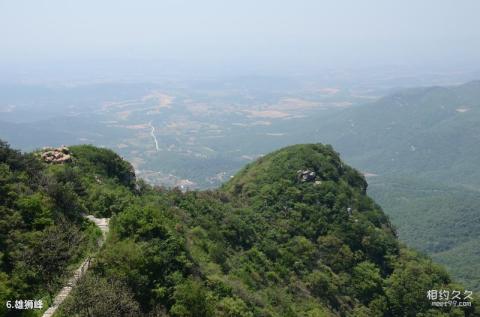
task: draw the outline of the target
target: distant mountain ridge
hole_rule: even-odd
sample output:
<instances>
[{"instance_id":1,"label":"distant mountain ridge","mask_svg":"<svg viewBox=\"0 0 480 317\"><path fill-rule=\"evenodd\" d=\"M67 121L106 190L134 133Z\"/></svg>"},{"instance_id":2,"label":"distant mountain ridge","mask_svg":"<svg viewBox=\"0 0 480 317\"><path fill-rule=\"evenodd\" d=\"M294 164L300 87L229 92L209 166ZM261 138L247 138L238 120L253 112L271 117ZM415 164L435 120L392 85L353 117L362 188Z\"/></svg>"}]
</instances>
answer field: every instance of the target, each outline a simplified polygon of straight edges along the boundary
<instances>
[{"instance_id":1,"label":"distant mountain ridge","mask_svg":"<svg viewBox=\"0 0 480 317\"><path fill-rule=\"evenodd\" d=\"M358 166L377 174L392 174L399 173L441 181L448 179L449 183L456 182L463 185L468 184L480 187L480 170L471 168L475 166L480 155L478 143L480 135L480 80L459 86L422 88L410 89L385 97L374 103L339 113L325 121L318 127L318 136L335 145L342 154Z\"/></svg>"}]
</instances>

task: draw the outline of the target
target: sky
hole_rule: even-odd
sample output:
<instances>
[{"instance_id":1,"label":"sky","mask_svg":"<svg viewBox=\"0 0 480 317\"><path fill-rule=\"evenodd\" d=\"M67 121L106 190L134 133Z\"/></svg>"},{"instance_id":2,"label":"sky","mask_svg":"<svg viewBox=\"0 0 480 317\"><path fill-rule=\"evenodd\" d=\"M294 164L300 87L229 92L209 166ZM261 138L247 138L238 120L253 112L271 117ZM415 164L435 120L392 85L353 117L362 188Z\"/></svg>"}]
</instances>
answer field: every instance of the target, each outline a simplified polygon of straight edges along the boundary
<instances>
[{"instance_id":1,"label":"sky","mask_svg":"<svg viewBox=\"0 0 480 317\"><path fill-rule=\"evenodd\" d=\"M242 68L251 65L270 65L273 69L291 66L320 67L364 66L385 64L436 65L480 65L480 1L476 0L390 0L335 0L330 1L314 0L243 0L239 1L215 0L129 0L0 0L0 66L13 68L22 65L28 67L78 63L87 67L99 61L121 64L125 61L155 61L170 65L188 64L219 65Z\"/></svg>"}]
</instances>

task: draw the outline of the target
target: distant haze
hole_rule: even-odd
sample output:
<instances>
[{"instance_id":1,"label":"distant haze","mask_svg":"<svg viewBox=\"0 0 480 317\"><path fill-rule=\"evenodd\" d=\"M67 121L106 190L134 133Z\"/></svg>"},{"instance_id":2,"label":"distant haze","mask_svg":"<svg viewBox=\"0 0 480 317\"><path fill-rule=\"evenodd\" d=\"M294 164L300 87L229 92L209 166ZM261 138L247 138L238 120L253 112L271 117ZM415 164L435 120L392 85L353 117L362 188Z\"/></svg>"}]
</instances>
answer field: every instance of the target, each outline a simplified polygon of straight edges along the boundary
<instances>
[{"instance_id":1,"label":"distant haze","mask_svg":"<svg viewBox=\"0 0 480 317\"><path fill-rule=\"evenodd\" d=\"M415 0L399 1L372 0L330 1L308 0L285 1L281 0L251 0L233 1L207 0L199 1L163 0L123 1L117 0L85 1L54 0L12 1L0 0L0 67L10 71L20 69L25 72L47 65L65 65L77 63L95 68L104 61L125 66L125 61L142 62L145 66L150 61L160 62L170 67L188 65L208 65L226 68L261 67L272 69L359 66L373 66L385 64L428 65L447 67L477 67L480 63L480 1Z\"/></svg>"}]
</instances>

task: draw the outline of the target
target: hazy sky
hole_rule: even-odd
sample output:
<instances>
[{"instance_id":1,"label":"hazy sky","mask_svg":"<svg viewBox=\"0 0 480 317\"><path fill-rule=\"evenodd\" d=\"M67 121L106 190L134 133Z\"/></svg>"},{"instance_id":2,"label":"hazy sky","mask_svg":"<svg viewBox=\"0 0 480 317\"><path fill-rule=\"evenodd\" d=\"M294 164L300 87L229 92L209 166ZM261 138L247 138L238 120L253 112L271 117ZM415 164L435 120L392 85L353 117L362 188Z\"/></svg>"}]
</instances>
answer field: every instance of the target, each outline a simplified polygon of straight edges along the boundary
<instances>
[{"instance_id":1,"label":"hazy sky","mask_svg":"<svg viewBox=\"0 0 480 317\"><path fill-rule=\"evenodd\" d=\"M34 63L49 63L53 61L87 60L172 60L188 62L223 63L267 63L278 65L301 63L307 65L325 66L417 63L430 62L440 64L470 63L480 66L480 0L333 0L329 1L313 0L240 0L236 1L220 0L130 0L44 0L0 0L0 64Z\"/></svg>"}]
</instances>

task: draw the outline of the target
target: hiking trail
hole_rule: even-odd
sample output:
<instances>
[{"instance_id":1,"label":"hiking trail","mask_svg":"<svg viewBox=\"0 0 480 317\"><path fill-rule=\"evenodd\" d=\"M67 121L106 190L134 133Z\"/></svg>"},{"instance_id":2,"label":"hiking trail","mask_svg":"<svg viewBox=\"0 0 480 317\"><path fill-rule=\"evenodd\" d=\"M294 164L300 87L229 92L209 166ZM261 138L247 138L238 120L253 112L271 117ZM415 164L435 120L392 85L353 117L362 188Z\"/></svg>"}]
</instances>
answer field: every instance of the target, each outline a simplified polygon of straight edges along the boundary
<instances>
[{"instance_id":1,"label":"hiking trail","mask_svg":"<svg viewBox=\"0 0 480 317\"><path fill-rule=\"evenodd\" d=\"M53 301L52 306L47 309L41 317L52 317L55 313L58 308L68 296L79 280L84 276L91 264L92 257L87 257L81 264L74 272L72 277L68 280L64 286L55 297ZM98 244L100 249L106 239L107 234L109 230L109 218L97 218L91 215L87 215L83 217L85 217L96 225L102 231L102 236L99 240Z\"/></svg>"}]
</instances>

